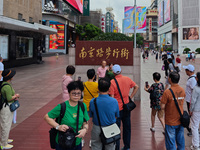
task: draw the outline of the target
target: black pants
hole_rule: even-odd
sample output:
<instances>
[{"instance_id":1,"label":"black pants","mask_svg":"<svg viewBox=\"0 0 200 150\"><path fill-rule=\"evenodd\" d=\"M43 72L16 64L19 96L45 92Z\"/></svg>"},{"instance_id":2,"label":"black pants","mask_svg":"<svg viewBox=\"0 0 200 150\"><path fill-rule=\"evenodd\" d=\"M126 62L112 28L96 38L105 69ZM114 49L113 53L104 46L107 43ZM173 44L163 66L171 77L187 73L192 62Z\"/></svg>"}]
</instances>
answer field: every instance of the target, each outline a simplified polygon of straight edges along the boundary
<instances>
[{"instance_id":1,"label":"black pants","mask_svg":"<svg viewBox=\"0 0 200 150\"><path fill-rule=\"evenodd\" d=\"M165 76L169 77L168 76L168 69L165 69Z\"/></svg>"},{"instance_id":2,"label":"black pants","mask_svg":"<svg viewBox=\"0 0 200 150\"><path fill-rule=\"evenodd\" d=\"M188 111L189 114L190 112L190 102L186 102ZM191 132L191 128L187 127L188 132Z\"/></svg>"}]
</instances>

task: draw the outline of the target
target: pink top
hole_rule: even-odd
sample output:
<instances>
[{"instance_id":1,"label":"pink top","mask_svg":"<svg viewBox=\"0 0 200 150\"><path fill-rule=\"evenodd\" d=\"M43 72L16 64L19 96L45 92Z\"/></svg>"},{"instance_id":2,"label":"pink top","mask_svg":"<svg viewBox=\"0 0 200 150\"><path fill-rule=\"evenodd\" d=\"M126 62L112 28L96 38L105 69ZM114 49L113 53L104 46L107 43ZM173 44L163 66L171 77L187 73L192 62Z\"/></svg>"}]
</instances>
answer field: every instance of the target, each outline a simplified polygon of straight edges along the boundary
<instances>
[{"instance_id":1,"label":"pink top","mask_svg":"<svg viewBox=\"0 0 200 150\"><path fill-rule=\"evenodd\" d=\"M71 76L64 75L62 78L62 91L63 99L64 101L69 100L69 95L68 91L67 86L71 81L73 81L71 77Z\"/></svg>"},{"instance_id":2,"label":"pink top","mask_svg":"<svg viewBox=\"0 0 200 150\"><path fill-rule=\"evenodd\" d=\"M108 68L107 67L103 68L102 67L102 66L98 68L97 73L98 74L100 78L104 78L106 73L106 71Z\"/></svg>"}]
</instances>

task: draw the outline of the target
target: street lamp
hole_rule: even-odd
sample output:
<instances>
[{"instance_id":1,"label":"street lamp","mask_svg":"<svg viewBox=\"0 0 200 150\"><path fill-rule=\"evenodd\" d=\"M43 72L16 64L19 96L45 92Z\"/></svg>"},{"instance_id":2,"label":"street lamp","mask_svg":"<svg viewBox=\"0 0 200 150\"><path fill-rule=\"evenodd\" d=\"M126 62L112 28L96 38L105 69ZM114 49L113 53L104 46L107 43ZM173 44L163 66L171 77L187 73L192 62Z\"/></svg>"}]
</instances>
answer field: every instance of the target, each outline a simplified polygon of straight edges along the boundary
<instances>
[{"instance_id":1,"label":"street lamp","mask_svg":"<svg viewBox=\"0 0 200 150\"><path fill-rule=\"evenodd\" d=\"M136 0L135 0L134 5L135 12L135 16L134 20L135 18L134 31L134 48L136 48L136 10L137 12L136 6L137 8L136 4Z\"/></svg>"}]
</instances>

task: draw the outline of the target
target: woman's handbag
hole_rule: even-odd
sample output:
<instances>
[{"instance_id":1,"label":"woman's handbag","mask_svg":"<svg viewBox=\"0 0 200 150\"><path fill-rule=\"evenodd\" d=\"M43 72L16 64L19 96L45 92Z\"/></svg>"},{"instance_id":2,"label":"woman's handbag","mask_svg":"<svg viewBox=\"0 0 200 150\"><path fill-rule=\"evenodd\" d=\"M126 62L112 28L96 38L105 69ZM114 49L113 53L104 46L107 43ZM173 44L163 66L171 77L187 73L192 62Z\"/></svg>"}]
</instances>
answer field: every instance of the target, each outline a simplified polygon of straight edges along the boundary
<instances>
[{"instance_id":1,"label":"woman's handbag","mask_svg":"<svg viewBox=\"0 0 200 150\"><path fill-rule=\"evenodd\" d=\"M19 102L20 101L16 100L11 104L10 105L10 111L13 112L19 108L20 106Z\"/></svg>"},{"instance_id":2,"label":"woman's handbag","mask_svg":"<svg viewBox=\"0 0 200 150\"><path fill-rule=\"evenodd\" d=\"M120 130L116 123L113 124L109 126L103 127L102 128L99 116L98 109L96 101L96 99L95 97L94 103L97 116L99 124L101 131L100 135L101 141L104 145L107 145L112 143L118 140L120 140L121 136L120 134Z\"/></svg>"},{"instance_id":3,"label":"woman's handbag","mask_svg":"<svg viewBox=\"0 0 200 150\"><path fill-rule=\"evenodd\" d=\"M124 110L129 112L133 110L134 108L135 110L136 105L131 99L129 96L129 103L125 104L123 98L121 91L119 87L119 85L116 79L114 79L116 83L119 93L121 97L121 99L123 103L123 108Z\"/></svg>"},{"instance_id":4,"label":"woman's handbag","mask_svg":"<svg viewBox=\"0 0 200 150\"><path fill-rule=\"evenodd\" d=\"M75 147L76 145L76 135L78 135L78 131L79 117L79 109L81 104L80 103L82 102L78 102L77 118L76 123L76 134L71 127L65 132L59 132L58 137L58 141L60 146L64 149L71 149Z\"/></svg>"},{"instance_id":5,"label":"woman's handbag","mask_svg":"<svg viewBox=\"0 0 200 150\"><path fill-rule=\"evenodd\" d=\"M165 71L165 65L162 65L162 66L161 70L164 71Z\"/></svg>"}]
</instances>

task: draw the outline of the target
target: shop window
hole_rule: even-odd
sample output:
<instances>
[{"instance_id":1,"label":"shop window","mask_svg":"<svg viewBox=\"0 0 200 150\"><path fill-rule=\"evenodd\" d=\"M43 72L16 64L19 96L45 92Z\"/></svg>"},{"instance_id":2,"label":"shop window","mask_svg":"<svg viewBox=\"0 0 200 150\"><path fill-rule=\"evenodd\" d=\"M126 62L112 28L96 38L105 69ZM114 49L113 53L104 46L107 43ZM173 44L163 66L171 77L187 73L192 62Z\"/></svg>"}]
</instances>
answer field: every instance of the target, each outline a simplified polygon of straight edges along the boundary
<instances>
[{"instance_id":1,"label":"shop window","mask_svg":"<svg viewBox=\"0 0 200 150\"><path fill-rule=\"evenodd\" d=\"M29 58L33 57L33 38L19 37L17 37L16 53L16 57L17 59L24 58Z\"/></svg>"},{"instance_id":2,"label":"shop window","mask_svg":"<svg viewBox=\"0 0 200 150\"><path fill-rule=\"evenodd\" d=\"M19 13L18 14L18 20L22 20L23 18L23 14Z\"/></svg>"},{"instance_id":3,"label":"shop window","mask_svg":"<svg viewBox=\"0 0 200 150\"><path fill-rule=\"evenodd\" d=\"M6 35L0 35L0 55L3 59L8 60L8 37L10 36Z\"/></svg>"}]
</instances>

